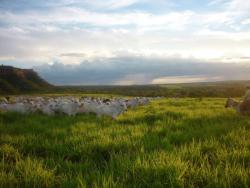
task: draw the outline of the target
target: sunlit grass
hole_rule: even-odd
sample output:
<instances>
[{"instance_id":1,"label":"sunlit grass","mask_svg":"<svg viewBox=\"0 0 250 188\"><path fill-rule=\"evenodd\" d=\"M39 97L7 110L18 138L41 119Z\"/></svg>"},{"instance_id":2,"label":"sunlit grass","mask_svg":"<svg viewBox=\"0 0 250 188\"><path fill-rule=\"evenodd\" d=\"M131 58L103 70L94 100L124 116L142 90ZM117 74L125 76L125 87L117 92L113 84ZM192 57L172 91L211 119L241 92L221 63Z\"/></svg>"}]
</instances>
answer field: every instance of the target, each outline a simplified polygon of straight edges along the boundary
<instances>
[{"instance_id":1,"label":"sunlit grass","mask_svg":"<svg viewBox=\"0 0 250 188\"><path fill-rule=\"evenodd\" d=\"M23 187L133 187L250 187L250 118L237 115L233 110L224 109L225 99L206 99L202 100L187 98L185 99L167 99L154 101L150 105L127 111L115 121L107 117L97 118L94 114L71 117L60 115L53 117L38 114L26 115L11 113L0 113L0 187L18 186Z\"/></svg>"}]
</instances>

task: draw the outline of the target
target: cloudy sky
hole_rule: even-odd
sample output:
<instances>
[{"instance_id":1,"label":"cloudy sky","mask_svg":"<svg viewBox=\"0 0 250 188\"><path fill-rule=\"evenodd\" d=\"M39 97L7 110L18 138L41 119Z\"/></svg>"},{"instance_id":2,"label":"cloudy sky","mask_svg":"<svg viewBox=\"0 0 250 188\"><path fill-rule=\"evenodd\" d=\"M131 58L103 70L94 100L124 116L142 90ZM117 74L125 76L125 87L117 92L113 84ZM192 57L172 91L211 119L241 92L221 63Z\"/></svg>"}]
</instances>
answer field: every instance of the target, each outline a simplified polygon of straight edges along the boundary
<instances>
[{"instance_id":1,"label":"cloudy sky","mask_svg":"<svg viewBox=\"0 0 250 188\"><path fill-rule=\"evenodd\" d=\"M124 84L151 84L183 82L192 82L243 79L250 79L250 30L250 0L244 0L122 0L25 0L0 0L0 64L5 64L28 68L34 68L46 79L55 84Z\"/></svg>"}]
</instances>

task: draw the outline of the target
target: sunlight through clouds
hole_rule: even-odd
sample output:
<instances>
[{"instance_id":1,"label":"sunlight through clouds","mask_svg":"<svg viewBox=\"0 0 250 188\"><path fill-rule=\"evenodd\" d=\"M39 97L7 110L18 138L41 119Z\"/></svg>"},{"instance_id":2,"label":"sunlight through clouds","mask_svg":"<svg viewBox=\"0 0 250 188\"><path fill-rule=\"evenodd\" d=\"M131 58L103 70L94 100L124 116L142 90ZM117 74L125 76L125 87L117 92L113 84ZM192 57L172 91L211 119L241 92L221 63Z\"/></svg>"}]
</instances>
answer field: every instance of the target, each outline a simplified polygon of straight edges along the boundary
<instances>
[{"instance_id":1,"label":"sunlight through clouds","mask_svg":"<svg viewBox=\"0 0 250 188\"><path fill-rule=\"evenodd\" d=\"M128 51L134 55L136 54L141 57L154 56L162 56L167 59L176 55L181 58L191 58L198 59L202 62L233 63L248 63L250 60L242 57L249 57L250 45L250 26L249 22L250 12L249 2L241 0L219 0L198 2L194 0L179 2L171 0L164 1L162 0L151 1L147 0L110 0L106 1L96 0L91 1L83 0L64 0L54 1L50 0L45 2L24 0L22 3L16 0L11 1L3 0L0 6L0 64L10 64L22 67L31 67L57 61L63 64L70 64L74 65L79 64L84 61L92 61L96 59L116 57L120 58L122 54L116 52Z\"/></svg>"}]
</instances>

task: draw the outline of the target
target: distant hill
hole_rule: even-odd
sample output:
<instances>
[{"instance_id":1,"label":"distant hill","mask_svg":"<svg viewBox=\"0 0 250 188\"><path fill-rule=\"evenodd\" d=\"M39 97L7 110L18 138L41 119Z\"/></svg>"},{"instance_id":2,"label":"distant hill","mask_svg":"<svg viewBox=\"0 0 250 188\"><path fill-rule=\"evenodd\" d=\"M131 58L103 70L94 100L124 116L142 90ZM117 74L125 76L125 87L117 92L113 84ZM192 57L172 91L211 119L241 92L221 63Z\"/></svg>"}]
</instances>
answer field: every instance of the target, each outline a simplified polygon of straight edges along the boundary
<instances>
[{"instance_id":1,"label":"distant hill","mask_svg":"<svg viewBox=\"0 0 250 188\"><path fill-rule=\"evenodd\" d=\"M22 69L9 66L0 65L0 93L3 94L9 94L28 93L49 90L53 88L53 86L41 78L34 70L30 69Z\"/></svg>"}]
</instances>

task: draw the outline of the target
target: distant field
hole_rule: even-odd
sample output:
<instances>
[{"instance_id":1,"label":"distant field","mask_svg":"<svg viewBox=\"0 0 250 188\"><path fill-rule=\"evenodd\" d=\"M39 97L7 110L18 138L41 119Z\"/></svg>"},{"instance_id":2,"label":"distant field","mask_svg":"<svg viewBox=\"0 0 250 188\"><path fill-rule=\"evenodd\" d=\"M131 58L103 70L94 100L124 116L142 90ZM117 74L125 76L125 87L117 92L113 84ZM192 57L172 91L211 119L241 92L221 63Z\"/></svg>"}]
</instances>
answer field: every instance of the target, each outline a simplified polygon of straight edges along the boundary
<instances>
[{"instance_id":1,"label":"distant field","mask_svg":"<svg viewBox=\"0 0 250 188\"><path fill-rule=\"evenodd\" d=\"M30 95L39 95L43 94L48 95L85 95L98 96L102 95L123 96L130 96L134 97L138 96L151 97L161 96L168 97L221 97L242 97L245 93L246 87L250 86L250 81L223 81L221 82L212 82L194 83L172 84L150 85L131 85L127 86L111 85L104 86L100 85L96 86L55 86L47 88L42 87L38 90L30 90L20 89L15 92L11 92L5 89L0 89L0 96L25 94Z\"/></svg>"},{"instance_id":2,"label":"distant field","mask_svg":"<svg viewBox=\"0 0 250 188\"><path fill-rule=\"evenodd\" d=\"M55 88L54 93L59 93L63 94L67 93L72 94L70 93L87 94L110 94L128 96L141 96L152 97L156 96L175 97L240 97L244 95L247 86L250 86L250 81L224 81L220 82L211 82L195 83L173 84L151 85L142 85L120 86L63 86L59 86Z\"/></svg>"},{"instance_id":3,"label":"distant field","mask_svg":"<svg viewBox=\"0 0 250 188\"><path fill-rule=\"evenodd\" d=\"M200 99L184 98L182 99L166 99L154 101L149 105L130 110L114 121L106 117L98 118L94 115L79 115L75 117L69 117L61 115L51 117L39 114L25 115L10 113L0 113L0 187L134 187L240 187L250 187L250 118L240 116L230 109L224 109L225 98L206 98Z\"/></svg>"}]
</instances>

